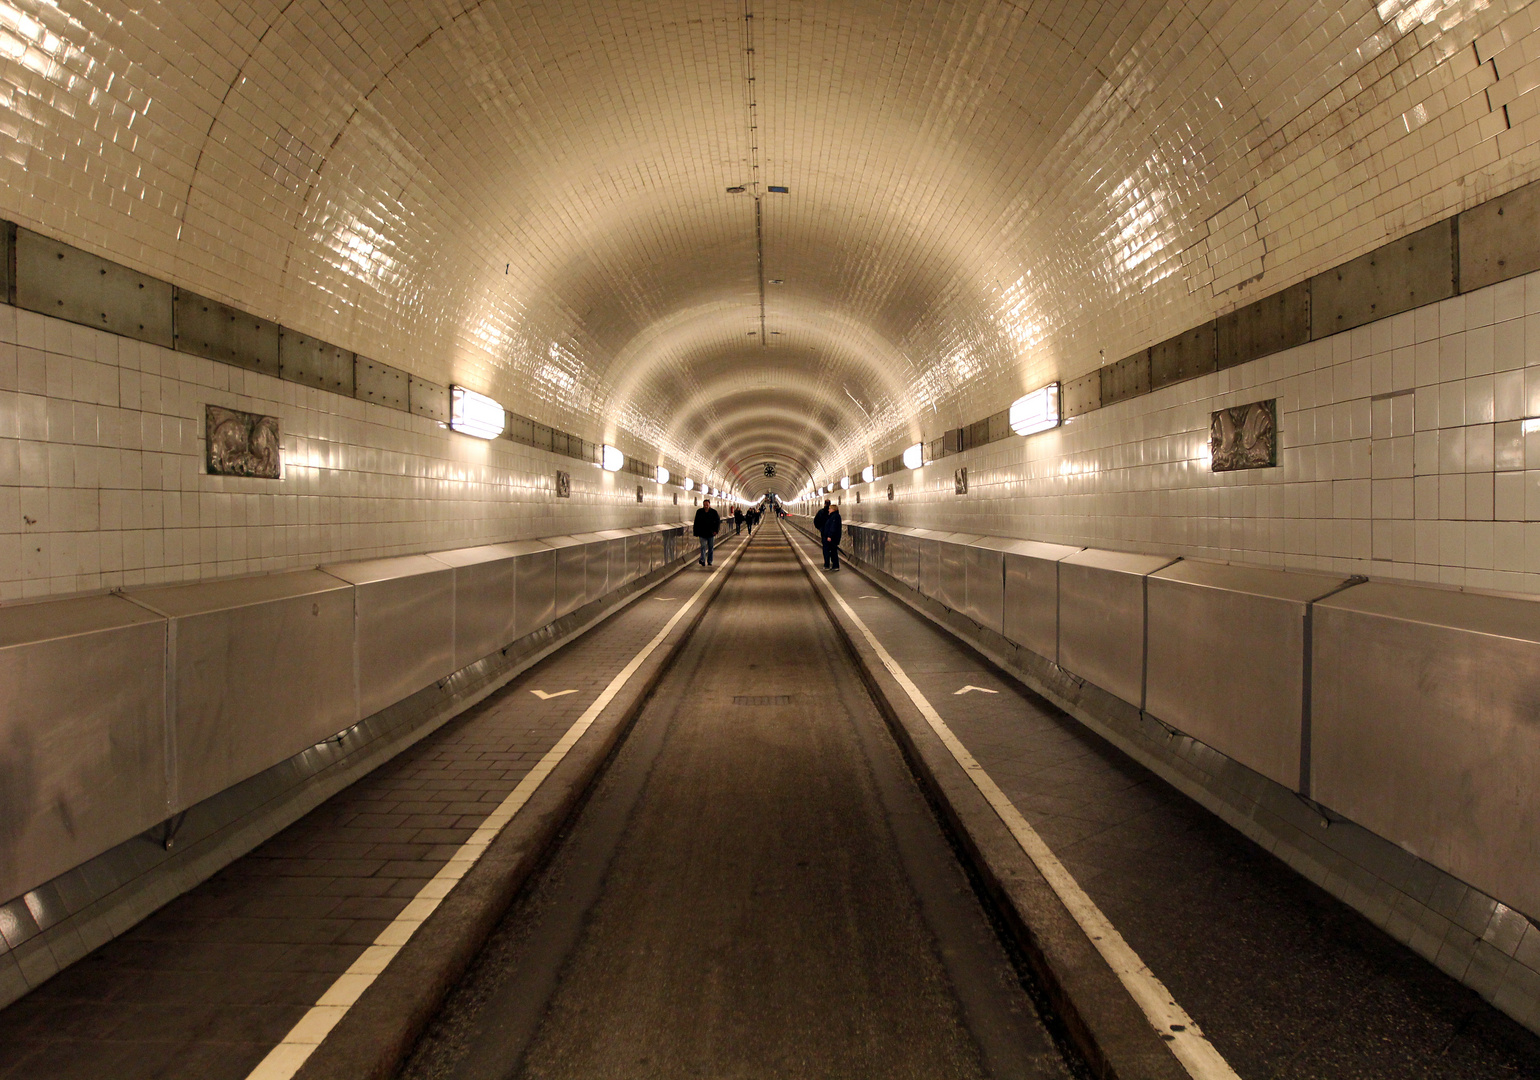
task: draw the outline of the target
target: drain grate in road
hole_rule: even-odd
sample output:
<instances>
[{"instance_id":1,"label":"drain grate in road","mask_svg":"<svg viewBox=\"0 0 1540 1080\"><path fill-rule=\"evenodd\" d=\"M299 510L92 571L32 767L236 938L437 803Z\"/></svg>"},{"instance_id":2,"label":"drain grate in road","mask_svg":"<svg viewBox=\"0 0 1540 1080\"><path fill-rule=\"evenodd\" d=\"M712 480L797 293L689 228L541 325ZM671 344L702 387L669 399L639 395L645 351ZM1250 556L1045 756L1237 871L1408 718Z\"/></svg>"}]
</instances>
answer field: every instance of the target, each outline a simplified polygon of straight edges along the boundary
<instances>
[{"instance_id":1,"label":"drain grate in road","mask_svg":"<svg viewBox=\"0 0 1540 1080\"><path fill-rule=\"evenodd\" d=\"M733 698L733 704L741 706L771 706L792 704L793 695L740 695Z\"/></svg>"}]
</instances>

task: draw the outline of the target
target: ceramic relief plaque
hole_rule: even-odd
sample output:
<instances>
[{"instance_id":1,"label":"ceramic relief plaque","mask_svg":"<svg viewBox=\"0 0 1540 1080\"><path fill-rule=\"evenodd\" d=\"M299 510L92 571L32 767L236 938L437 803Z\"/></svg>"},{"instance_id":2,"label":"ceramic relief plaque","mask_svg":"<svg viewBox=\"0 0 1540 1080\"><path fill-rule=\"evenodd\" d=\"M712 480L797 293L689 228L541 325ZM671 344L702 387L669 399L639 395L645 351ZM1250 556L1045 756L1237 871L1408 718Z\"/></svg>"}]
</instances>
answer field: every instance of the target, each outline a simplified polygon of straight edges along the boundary
<instances>
[{"instance_id":1,"label":"ceramic relief plaque","mask_svg":"<svg viewBox=\"0 0 1540 1080\"><path fill-rule=\"evenodd\" d=\"M1276 418L1276 399L1218 410L1211 414L1210 446L1213 472L1232 471L1272 467L1277 465Z\"/></svg>"},{"instance_id":2,"label":"ceramic relief plaque","mask_svg":"<svg viewBox=\"0 0 1540 1080\"><path fill-rule=\"evenodd\" d=\"M570 474L564 471L558 471L556 474L556 496L559 498L569 498L571 495L571 487Z\"/></svg>"},{"instance_id":3,"label":"ceramic relief plaque","mask_svg":"<svg viewBox=\"0 0 1540 1080\"><path fill-rule=\"evenodd\" d=\"M209 474L253 477L278 479L281 475L281 456L278 418L206 404L206 446L207 470Z\"/></svg>"}]
</instances>

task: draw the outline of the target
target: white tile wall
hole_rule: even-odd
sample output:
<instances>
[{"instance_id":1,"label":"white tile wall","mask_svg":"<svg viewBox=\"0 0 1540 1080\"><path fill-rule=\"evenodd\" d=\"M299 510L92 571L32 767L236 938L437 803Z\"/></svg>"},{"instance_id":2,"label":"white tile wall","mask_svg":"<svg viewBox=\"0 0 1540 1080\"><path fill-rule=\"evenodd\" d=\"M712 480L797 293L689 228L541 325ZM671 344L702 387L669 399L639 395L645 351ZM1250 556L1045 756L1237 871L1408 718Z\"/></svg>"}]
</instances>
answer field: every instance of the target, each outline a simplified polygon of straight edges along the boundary
<instances>
[{"instance_id":1,"label":"white tile wall","mask_svg":"<svg viewBox=\"0 0 1540 1080\"><path fill-rule=\"evenodd\" d=\"M629 434L696 469L782 460L788 494L807 480L796 471L976 420L1047 380L1074 377L1540 175L1539 8L1522 0L1144 0L1008 3L991 0L753 0L757 110L750 130L746 9L716 0L539 0L467 4L170 0L141 5L85 0L0 0L0 215L434 380L481 388L517 411L595 440ZM762 200L764 275L785 281L767 294L767 338L762 339L754 202L723 189L755 181L792 188Z\"/></svg>"},{"instance_id":2,"label":"white tile wall","mask_svg":"<svg viewBox=\"0 0 1540 1080\"><path fill-rule=\"evenodd\" d=\"M671 489L643 481L645 504L634 501L638 478L501 440L492 444L451 433L433 421L0 305L0 599L290 568L326 562L678 520L693 511L685 494L675 508ZM279 481L206 475L202 428L206 403L279 416L285 475ZM572 477L571 499L554 497L555 472L560 468Z\"/></svg>"},{"instance_id":3,"label":"white tile wall","mask_svg":"<svg viewBox=\"0 0 1540 1080\"><path fill-rule=\"evenodd\" d=\"M1053 433L1005 440L859 487L863 502L844 497L846 518L1299 568L1313 568L1540 595L1540 419L1540 370L1540 274L1532 274L1082 415ZM1274 397L1278 398L1280 468L1214 474L1207 459L1211 410ZM954 494L953 470L969 468L969 494Z\"/></svg>"}]
</instances>

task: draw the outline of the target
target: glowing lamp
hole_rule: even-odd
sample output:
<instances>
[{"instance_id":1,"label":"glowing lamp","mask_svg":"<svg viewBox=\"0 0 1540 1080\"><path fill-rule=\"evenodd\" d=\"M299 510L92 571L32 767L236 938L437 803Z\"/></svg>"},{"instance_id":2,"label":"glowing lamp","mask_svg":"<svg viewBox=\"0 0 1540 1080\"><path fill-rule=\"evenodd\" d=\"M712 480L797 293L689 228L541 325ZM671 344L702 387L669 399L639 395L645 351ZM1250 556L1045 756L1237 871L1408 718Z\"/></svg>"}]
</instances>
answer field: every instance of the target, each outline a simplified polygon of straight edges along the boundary
<instances>
[{"instance_id":1,"label":"glowing lamp","mask_svg":"<svg viewBox=\"0 0 1540 1080\"><path fill-rule=\"evenodd\" d=\"M505 430L505 412L501 404L491 398L460 386L452 386L450 425L452 430L483 439L495 439Z\"/></svg>"},{"instance_id":2,"label":"glowing lamp","mask_svg":"<svg viewBox=\"0 0 1540 1080\"><path fill-rule=\"evenodd\" d=\"M1016 400L1009 408L1009 423L1014 433L1021 436L1028 436L1057 427L1062 422L1060 384L1056 382L1043 387Z\"/></svg>"},{"instance_id":3,"label":"glowing lamp","mask_svg":"<svg viewBox=\"0 0 1540 1080\"><path fill-rule=\"evenodd\" d=\"M902 460L905 467L909 469L919 469L923 464L923 443L916 443L904 450Z\"/></svg>"}]
</instances>

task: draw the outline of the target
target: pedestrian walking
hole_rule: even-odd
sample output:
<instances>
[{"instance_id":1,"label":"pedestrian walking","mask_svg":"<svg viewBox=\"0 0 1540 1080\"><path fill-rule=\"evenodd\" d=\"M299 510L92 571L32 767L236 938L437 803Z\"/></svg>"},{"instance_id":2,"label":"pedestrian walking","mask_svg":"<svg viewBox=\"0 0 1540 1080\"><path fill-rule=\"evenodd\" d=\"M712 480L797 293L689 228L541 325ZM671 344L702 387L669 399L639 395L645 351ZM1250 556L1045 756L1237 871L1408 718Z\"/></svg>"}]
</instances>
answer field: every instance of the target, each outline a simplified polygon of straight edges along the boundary
<instances>
[{"instance_id":1,"label":"pedestrian walking","mask_svg":"<svg viewBox=\"0 0 1540 1080\"><path fill-rule=\"evenodd\" d=\"M823 506L815 515L813 519L814 530L819 534L821 540L824 536L824 526L829 515L832 504L831 500L826 500ZM824 568L829 569L829 551L828 544L824 540L823 547Z\"/></svg>"},{"instance_id":2,"label":"pedestrian walking","mask_svg":"<svg viewBox=\"0 0 1540 1080\"><path fill-rule=\"evenodd\" d=\"M696 513L693 526L693 535L699 540L700 548L699 562L702 567L712 566L714 550L714 540L721 527L721 518L718 512L712 508L710 499L705 499L702 506Z\"/></svg>"},{"instance_id":3,"label":"pedestrian walking","mask_svg":"<svg viewBox=\"0 0 1540 1080\"><path fill-rule=\"evenodd\" d=\"M830 509L821 528L826 566L831 571L839 571L839 544L842 538L842 521L838 506L834 505Z\"/></svg>"},{"instance_id":4,"label":"pedestrian walking","mask_svg":"<svg viewBox=\"0 0 1540 1080\"><path fill-rule=\"evenodd\" d=\"M745 516L741 507L734 508L733 518L735 529L735 535L741 534Z\"/></svg>"}]
</instances>

